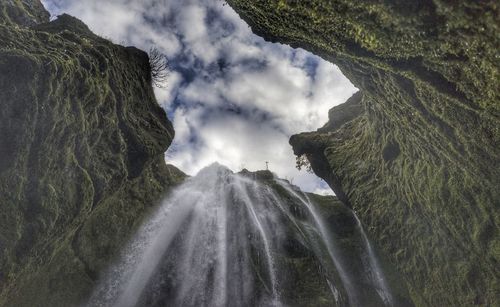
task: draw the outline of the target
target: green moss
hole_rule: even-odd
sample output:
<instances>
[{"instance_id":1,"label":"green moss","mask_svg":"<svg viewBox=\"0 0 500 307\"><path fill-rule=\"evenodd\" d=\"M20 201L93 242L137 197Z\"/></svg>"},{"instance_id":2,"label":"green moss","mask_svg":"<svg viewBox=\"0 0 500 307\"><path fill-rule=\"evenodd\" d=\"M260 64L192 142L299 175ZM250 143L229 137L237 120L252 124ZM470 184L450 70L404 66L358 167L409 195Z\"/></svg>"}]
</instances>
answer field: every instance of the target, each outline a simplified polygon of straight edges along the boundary
<instances>
[{"instance_id":1,"label":"green moss","mask_svg":"<svg viewBox=\"0 0 500 307\"><path fill-rule=\"evenodd\" d=\"M151 85L148 57L145 53L134 48L121 47L92 34L81 21L66 15L48 24L48 15L37 1L15 1L0 3L0 41L0 100L2 104L0 111L0 227L0 306L64 306L75 305L88 294L102 270L156 202L170 187L183 180L185 175L173 167L165 165L163 155L173 138L173 129L164 112L156 102Z\"/></svg>"},{"instance_id":2,"label":"green moss","mask_svg":"<svg viewBox=\"0 0 500 307\"><path fill-rule=\"evenodd\" d=\"M306 154L316 174L325 179L345 203L355 208L371 236L387 257L406 278L413 301L420 306L448 306L493 305L500 300L498 291L500 278L497 268L500 258L498 250L499 206L500 163L500 93L498 89L499 71L498 4L494 1L452 3L448 1L397 1L359 2L344 0L284 1L278 10L275 1L228 0L229 4L250 24L254 32L269 40L307 49L336 64L362 93L362 112L352 111L354 116L339 115L340 125L335 118L317 132L307 133L292 137L291 142L297 155Z\"/></svg>"},{"instance_id":3,"label":"green moss","mask_svg":"<svg viewBox=\"0 0 500 307\"><path fill-rule=\"evenodd\" d=\"M43 22L48 22L50 15L44 8L42 4L39 0L7 0L0 3L0 23L5 24L11 24L15 26L17 24L25 26L31 26Z\"/></svg>"}]
</instances>

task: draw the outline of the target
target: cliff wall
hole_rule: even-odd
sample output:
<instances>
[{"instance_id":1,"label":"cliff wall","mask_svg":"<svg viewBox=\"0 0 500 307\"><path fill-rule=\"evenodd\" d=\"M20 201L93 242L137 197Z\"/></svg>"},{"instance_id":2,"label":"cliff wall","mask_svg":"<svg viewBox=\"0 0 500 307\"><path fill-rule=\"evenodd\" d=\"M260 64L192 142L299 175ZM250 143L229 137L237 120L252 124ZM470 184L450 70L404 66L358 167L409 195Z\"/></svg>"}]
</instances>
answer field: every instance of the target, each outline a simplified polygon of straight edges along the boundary
<instances>
[{"instance_id":1,"label":"cliff wall","mask_svg":"<svg viewBox=\"0 0 500 307\"><path fill-rule=\"evenodd\" d=\"M315 173L326 180L341 200L356 210L372 237L407 280L413 301L420 306L491 306L499 303L500 275L499 269L500 253L499 225L500 221L500 154L499 29L499 7L496 1L475 2L434 0L406 1L296 0L227 0L229 4L249 23L255 33L268 40L306 49L338 65L342 71L360 91L345 105L334 108L330 114L330 122L317 131L293 136L290 141L296 154L308 156Z\"/></svg>"},{"instance_id":2,"label":"cliff wall","mask_svg":"<svg viewBox=\"0 0 500 307\"><path fill-rule=\"evenodd\" d=\"M38 0L9 0L0 2L0 274L0 306L69 306L77 304L88 295L102 270L148 211L172 185L185 176L181 172L164 164L164 153L174 137L174 131L164 112L156 102L151 84L149 61L147 54L135 48L118 46L93 34L81 21L67 15L60 16L57 20L49 22L49 15Z\"/></svg>"}]
</instances>

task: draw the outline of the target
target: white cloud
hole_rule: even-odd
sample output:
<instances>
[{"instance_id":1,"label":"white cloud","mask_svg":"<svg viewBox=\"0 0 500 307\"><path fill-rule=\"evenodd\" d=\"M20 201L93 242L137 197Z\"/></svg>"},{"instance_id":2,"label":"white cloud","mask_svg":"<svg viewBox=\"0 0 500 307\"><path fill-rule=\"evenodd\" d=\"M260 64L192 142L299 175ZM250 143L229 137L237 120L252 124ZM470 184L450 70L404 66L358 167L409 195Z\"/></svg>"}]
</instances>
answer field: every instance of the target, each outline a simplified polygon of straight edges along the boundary
<instances>
[{"instance_id":1,"label":"white cloud","mask_svg":"<svg viewBox=\"0 0 500 307\"><path fill-rule=\"evenodd\" d=\"M325 196L328 195L335 195L332 190L328 187L329 188L317 188L312 191L312 193Z\"/></svg>"},{"instance_id":2,"label":"white cloud","mask_svg":"<svg viewBox=\"0 0 500 307\"><path fill-rule=\"evenodd\" d=\"M236 171L244 167L253 170L264 169L266 160L270 162L270 169L283 178L287 178L304 190L323 194L330 190L315 175L295 170L295 158L287 140L292 134L317 129L326 122L329 109L350 97L356 90L335 66L303 50L294 50L287 46L268 43L251 33L250 29L229 6L223 6L223 1L195 0L176 1L172 0L86 0L44 0L45 4L55 13L67 12L82 19L97 34L111 38L114 42L137 46L147 51L151 45L156 46L169 57L173 71L167 89L155 89L157 99L170 115L177 135L166 156L167 160L191 175L210 163L217 161Z\"/></svg>"},{"instance_id":3,"label":"white cloud","mask_svg":"<svg viewBox=\"0 0 500 307\"><path fill-rule=\"evenodd\" d=\"M203 60L206 66L216 60L218 55L218 50L214 48L213 44L210 40L210 36L208 32L205 20L206 18L206 9L197 5L186 5L181 11L177 19L177 25L182 37L183 42L190 47L190 50L193 54L196 57Z\"/></svg>"},{"instance_id":4,"label":"white cloud","mask_svg":"<svg viewBox=\"0 0 500 307\"><path fill-rule=\"evenodd\" d=\"M179 86L182 81L182 75L177 72L173 71L169 73L168 79L168 83L166 83L165 87L159 88L154 86L155 97L156 95L157 100L162 106L166 110L170 108L176 96Z\"/></svg>"}]
</instances>

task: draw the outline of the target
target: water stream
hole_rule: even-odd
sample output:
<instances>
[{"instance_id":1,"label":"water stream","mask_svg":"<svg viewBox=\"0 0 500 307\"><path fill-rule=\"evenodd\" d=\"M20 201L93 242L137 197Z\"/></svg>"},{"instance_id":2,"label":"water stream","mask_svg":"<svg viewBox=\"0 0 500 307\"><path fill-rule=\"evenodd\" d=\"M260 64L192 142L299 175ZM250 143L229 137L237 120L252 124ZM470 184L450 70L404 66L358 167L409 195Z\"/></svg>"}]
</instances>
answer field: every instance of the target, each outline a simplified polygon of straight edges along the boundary
<instances>
[{"instance_id":1,"label":"water stream","mask_svg":"<svg viewBox=\"0 0 500 307\"><path fill-rule=\"evenodd\" d=\"M255 173L237 174L222 166L215 164L204 169L174 190L162 203L155 214L147 220L124 250L120 259L103 277L89 301L88 306L292 306L296 304L314 306L362 306L372 301L374 306L392 306L393 302L389 287L370 243L357 217L355 226L367 261L351 261L343 254L337 237L326 223L314 201L287 182L272 177L258 178ZM361 267L366 276L360 279L353 267ZM366 283L359 284L358 280L369 280L368 287Z\"/></svg>"}]
</instances>

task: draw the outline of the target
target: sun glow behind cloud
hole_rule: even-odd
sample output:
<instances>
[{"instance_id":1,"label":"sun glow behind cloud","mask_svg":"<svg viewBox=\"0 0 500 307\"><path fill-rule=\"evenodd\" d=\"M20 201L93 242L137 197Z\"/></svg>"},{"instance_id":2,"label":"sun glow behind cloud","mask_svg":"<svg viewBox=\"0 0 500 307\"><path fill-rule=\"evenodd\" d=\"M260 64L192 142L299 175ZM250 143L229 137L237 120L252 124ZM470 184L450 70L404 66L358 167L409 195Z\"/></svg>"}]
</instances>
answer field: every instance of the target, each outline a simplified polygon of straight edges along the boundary
<instances>
[{"instance_id":1,"label":"sun glow behind cloud","mask_svg":"<svg viewBox=\"0 0 500 307\"><path fill-rule=\"evenodd\" d=\"M335 105L342 103L353 94L356 90L335 66L301 49L293 49L288 46L269 43L251 33L249 28L230 7L217 0L176 1L160 0L90 0L86 1L70 0L47 0L43 3L55 15L66 12L83 20L95 32L117 43L136 46L147 51L153 45L168 56L172 69L167 88L155 90L158 101L167 111L176 131L175 141L166 154L166 161L175 165L189 174L194 174L206 165L216 161L236 171L244 167L253 170L265 168L265 162L269 161L270 169L281 177L291 179L305 191L325 193L329 191L324 183L315 176L295 169L295 158L288 142L289 137L293 134L317 129L327 121L328 110Z\"/></svg>"}]
</instances>

